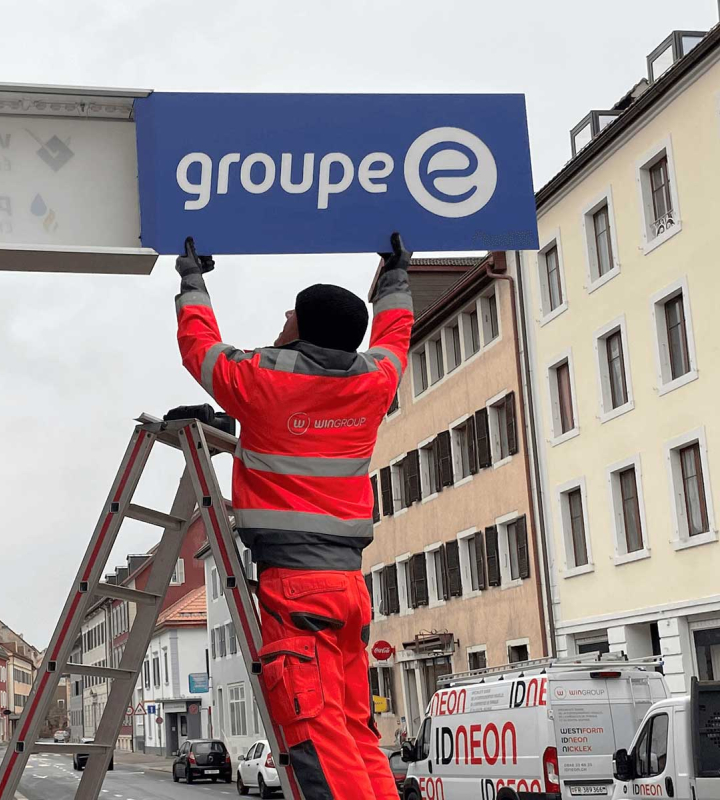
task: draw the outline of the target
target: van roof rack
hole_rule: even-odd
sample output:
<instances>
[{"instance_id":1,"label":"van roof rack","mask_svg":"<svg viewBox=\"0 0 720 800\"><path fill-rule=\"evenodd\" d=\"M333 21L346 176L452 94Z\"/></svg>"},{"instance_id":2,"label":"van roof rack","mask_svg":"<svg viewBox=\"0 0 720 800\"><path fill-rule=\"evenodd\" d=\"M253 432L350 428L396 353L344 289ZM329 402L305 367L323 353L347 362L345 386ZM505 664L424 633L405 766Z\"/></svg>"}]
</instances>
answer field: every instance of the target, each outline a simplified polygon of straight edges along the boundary
<instances>
[{"instance_id":1,"label":"van roof rack","mask_svg":"<svg viewBox=\"0 0 720 800\"><path fill-rule=\"evenodd\" d=\"M546 674L549 670L566 671L596 671L599 665L613 665L629 668L652 670L664 663L661 656L651 656L633 659L629 659L623 651L603 654L595 653L583 654L571 657L555 658L550 657L511 663L494 667L489 667L441 676L437 682L439 689L485 682L488 678L494 681L504 680L506 676L519 677L530 675Z\"/></svg>"}]
</instances>

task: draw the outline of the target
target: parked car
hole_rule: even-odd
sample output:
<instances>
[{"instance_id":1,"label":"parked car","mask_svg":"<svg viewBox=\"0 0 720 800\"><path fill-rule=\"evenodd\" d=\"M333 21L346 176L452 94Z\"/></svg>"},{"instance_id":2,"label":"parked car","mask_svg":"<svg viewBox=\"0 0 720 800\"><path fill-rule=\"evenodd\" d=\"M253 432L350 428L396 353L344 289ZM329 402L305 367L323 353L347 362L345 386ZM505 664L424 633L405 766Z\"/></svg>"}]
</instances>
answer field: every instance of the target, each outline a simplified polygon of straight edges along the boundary
<instances>
[{"instance_id":1,"label":"parked car","mask_svg":"<svg viewBox=\"0 0 720 800\"><path fill-rule=\"evenodd\" d=\"M407 776L408 768L408 763L402 760L402 754L400 749L394 749L381 746L381 750L385 753L388 758L390 767L392 772L399 795L402 796L404 783Z\"/></svg>"},{"instance_id":2,"label":"parked car","mask_svg":"<svg viewBox=\"0 0 720 800\"><path fill-rule=\"evenodd\" d=\"M232 783L232 769L231 758L223 742L218 740L190 740L185 742L177 754L172 766L173 779L176 783L183 777L189 785L197 779L209 779L216 783L220 778L227 783Z\"/></svg>"},{"instance_id":3,"label":"parked car","mask_svg":"<svg viewBox=\"0 0 720 800\"><path fill-rule=\"evenodd\" d=\"M59 730L54 733L54 743L65 743L68 739L68 735L66 731L62 730Z\"/></svg>"},{"instance_id":4,"label":"parked car","mask_svg":"<svg viewBox=\"0 0 720 800\"><path fill-rule=\"evenodd\" d=\"M720 797L720 693L720 682L701 682L693 678L690 696L676 696L653 705L636 734L629 749L619 749L615 754L615 782L613 800L624 800L643 796L675 798L675 800L713 800Z\"/></svg>"},{"instance_id":5,"label":"parked car","mask_svg":"<svg viewBox=\"0 0 720 800\"><path fill-rule=\"evenodd\" d=\"M86 766L89 754L77 753L73 757L73 769L77 771L82 771ZM81 738L81 744L92 744L95 740L92 738ZM114 770L114 758L111 758L108 770Z\"/></svg>"},{"instance_id":6,"label":"parked car","mask_svg":"<svg viewBox=\"0 0 720 800\"><path fill-rule=\"evenodd\" d=\"M280 781L270 748L268 740L259 740L252 745L243 759L239 762L237 772L237 790L240 795L248 795L251 788L257 788L261 798L268 798L281 789Z\"/></svg>"}]
</instances>

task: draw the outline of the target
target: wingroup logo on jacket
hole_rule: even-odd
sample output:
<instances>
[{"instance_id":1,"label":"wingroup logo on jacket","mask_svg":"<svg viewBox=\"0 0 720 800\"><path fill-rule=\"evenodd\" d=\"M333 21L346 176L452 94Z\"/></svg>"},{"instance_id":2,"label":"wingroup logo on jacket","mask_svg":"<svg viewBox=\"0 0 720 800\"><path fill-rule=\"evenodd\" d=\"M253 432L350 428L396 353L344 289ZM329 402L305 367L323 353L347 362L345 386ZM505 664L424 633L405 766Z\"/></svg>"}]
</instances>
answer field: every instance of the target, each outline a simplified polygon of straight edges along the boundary
<instances>
[{"instance_id":1,"label":"wingroup logo on jacket","mask_svg":"<svg viewBox=\"0 0 720 800\"><path fill-rule=\"evenodd\" d=\"M301 435L307 432L310 427L310 418L308 414L304 412L296 412L289 417L287 424L288 429L291 434L297 435Z\"/></svg>"}]
</instances>

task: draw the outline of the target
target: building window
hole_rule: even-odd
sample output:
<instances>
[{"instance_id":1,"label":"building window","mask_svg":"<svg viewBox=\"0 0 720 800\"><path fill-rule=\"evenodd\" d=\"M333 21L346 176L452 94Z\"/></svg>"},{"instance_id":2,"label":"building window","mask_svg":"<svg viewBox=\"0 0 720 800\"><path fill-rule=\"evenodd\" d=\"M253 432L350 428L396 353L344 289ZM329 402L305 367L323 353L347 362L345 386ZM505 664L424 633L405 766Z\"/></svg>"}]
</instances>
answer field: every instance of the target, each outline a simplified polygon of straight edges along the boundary
<instances>
[{"instance_id":1,"label":"building window","mask_svg":"<svg viewBox=\"0 0 720 800\"><path fill-rule=\"evenodd\" d=\"M399 410L399 391L396 391L392 401L386 415L389 417L395 413Z\"/></svg>"},{"instance_id":2,"label":"building window","mask_svg":"<svg viewBox=\"0 0 720 800\"><path fill-rule=\"evenodd\" d=\"M470 591L479 591L486 588L485 571L485 563L482 536L482 532L475 532L475 533L462 539L461 543L464 550L464 560L467 566L466 570L466 574L468 585Z\"/></svg>"},{"instance_id":3,"label":"building window","mask_svg":"<svg viewBox=\"0 0 720 800\"><path fill-rule=\"evenodd\" d=\"M492 462L496 466L512 455L518 452L515 413L514 392L508 392L499 399L489 401L488 410Z\"/></svg>"},{"instance_id":4,"label":"building window","mask_svg":"<svg viewBox=\"0 0 720 800\"><path fill-rule=\"evenodd\" d=\"M557 247L553 246L545 254L545 266L546 270L549 299L549 310L552 311L559 307L563 300L562 286L560 279L559 259Z\"/></svg>"},{"instance_id":5,"label":"building window","mask_svg":"<svg viewBox=\"0 0 720 800\"><path fill-rule=\"evenodd\" d=\"M412 579L410 571L410 559L408 557L396 560L397 571L398 591L399 606L401 614L406 614L413 608L411 587L412 585Z\"/></svg>"},{"instance_id":6,"label":"building window","mask_svg":"<svg viewBox=\"0 0 720 800\"><path fill-rule=\"evenodd\" d=\"M468 649L468 669L471 670L487 669L487 661L486 650L484 649Z\"/></svg>"},{"instance_id":7,"label":"building window","mask_svg":"<svg viewBox=\"0 0 720 800\"><path fill-rule=\"evenodd\" d=\"M436 604L448 599L447 586L447 570L444 548L440 546L435 549L427 551L427 570L430 577L430 600L431 604Z\"/></svg>"},{"instance_id":8,"label":"building window","mask_svg":"<svg viewBox=\"0 0 720 800\"><path fill-rule=\"evenodd\" d=\"M595 245L595 250L598 268L598 275L600 278L613 268L613 255L612 244L610 234L610 225L608 208L606 204L593 215L593 225Z\"/></svg>"},{"instance_id":9,"label":"building window","mask_svg":"<svg viewBox=\"0 0 720 800\"><path fill-rule=\"evenodd\" d=\"M714 528L711 490L708 484L707 456L704 430L700 429L675 440L666 446L672 490L672 497L675 516L675 536L674 547L678 549L717 540L717 534Z\"/></svg>"},{"instance_id":10,"label":"building window","mask_svg":"<svg viewBox=\"0 0 720 800\"><path fill-rule=\"evenodd\" d=\"M692 536L707 532L709 527L699 443L694 443L679 450L679 459L681 467L684 502L688 523L688 534Z\"/></svg>"},{"instance_id":11,"label":"building window","mask_svg":"<svg viewBox=\"0 0 720 800\"><path fill-rule=\"evenodd\" d=\"M447 360L447 370L450 372L457 368L462 362L460 327L459 319L456 319L450 326L445 329L445 333Z\"/></svg>"},{"instance_id":12,"label":"building window","mask_svg":"<svg viewBox=\"0 0 720 800\"><path fill-rule=\"evenodd\" d=\"M371 667L369 672L371 691L373 698L381 698L385 701L383 704L383 713L394 713L395 707L393 669L389 667Z\"/></svg>"},{"instance_id":13,"label":"building window","mask_svg":"<svg viewBox=\"0 0 720 800\"><path fill-rule=\"evenodd\" d=\"M657 334L656 345L656 353L658 364L658 394L662 395L696 379L698 375L696 365L694 338L692 329L687 281L683 278L652 297L652 310Z\"/></svg>"},{"instance_id":14,"label":"building window","mask_svg":"<svg viewBox=\"0 0 720 800\"><path fill-rule=\"evenodd\" d=\"M427 559L425 553L420 553L412 556L410 560L411 594L411 605L414 609L428 604L429 600Z\"/></svg>"},{"instance_id":15,"label":"building window","mask_svg":"<svg viewBox=\"0 0 720 800\"><path fill-rule=\"evenodd\" d=\"M226 656L227 654L226 629L224 625L215 629L217 641L218 655L221 658Z\"/></svg>"},{"instance_id":16,"label":"building window","mask_svg":"<svg viewBox=\"0 0 720 800\"><path fill-rule=\"evenodd\" d=\"M469 358L480 350L480 333L478 313L476 303L471 308L467 309L462 315L463 334L465 349L465 359Z\"/></svg>"},{"instance_id":17,"label":"building window","mask_svg":"<svg viewBox=\"0 0 720 800\"><path fill-rule=\"evenodd\" d=\"M153 681L153 685L158 688L161 684L160 665L160 659L158 654L153 654L152 661Z\"/></svg>"},{"instance_id":18,"label":"building window","mask_svg":"<svg viewBox=\"0 0 720 800\"><path fill-rule=\"evenodd\" d=\"M214 661L217 657L216 635L216 631L214 628L210 630L211 650L211 657Z\"/></svg>"},{"instance_id":19,"label":"building window","mask_svg":"<svg viewBox=\"0 0 720 800\"><path fill-rule=\"evenodd\" d=\"M646 254L671 236L680 231L681 227L671 145L669 139L638 162L638 172L643 206L644 226L644 250Z\"/></svg>"},{"instance_id":20,"label":"building window","mask_svg":"<svg viewBox=\"0 0 720 800\"><path fill-rule=\"evenodd\" d=\"M168 684L170 683L170 675L168 659L168 654L167 649L164 649L163 654L164 665L165 683Z\"/></svg>"},{"instance_id":21,"label":"building window","mask_svg":"<svg viewBox=\"0 0 720 800\"><path fill-rule=\"evenodd\" d=\"M569 351L548 368L548 382L549 386L551 418L553 437L551 443L555 445L571 437L566 434L577 434L577 427L574 406L574 387L572 373L572 356Z\"/></svg>"},{"instance_id":22,"label":"building window","mask_svg":"<svg viewBox=\"0 0 720 800\"><path fill-rule=\"evenodd\" d=\"M608 473L612 504L615 534L616 552L615 564L622 563L648 555L645 534L644 510L640 474L640 462L638 456L610 467Z\"/></svg>"},{"instance_id":23,"label":"building window","mask_svg":"<svg viewBox=\"0 0 720 800\"><path fill-rule=\"evenodd\" d=\"M384 566L373 567L371 574L372 576L372 603L373 607L377 612L379 616L386 616L386 610L385 606L386 588Z\"/></svg>"},{"instance_id":24,"label":"building window","mask_svg":"<svg viewBox=\"0 0 720 800\"><path fill-rule=\"evenodd\" d=\"M524 662L529 660L528 643L520 643L516 644L508 644L508 663L515 663Z\"/></svg>"},{"instance_id":25,"label":"building window","mask_svg":"<svg viewBox=\"0 0 720 800\"><path fill-rule=\"evenodd\" d=\"M693 631L698 669L698 676L701 681L720 681L720 627Z\"/></svg>"},{"instance_id":26,"label":"building window","mask_svg":"<svg viewBox=\"0 0 720 800\"><path fill-rule=\"evenodd\" d=\"M212 599L217 600L219 595L218 590L218 574L217 569L213 567L211 571L211 579Z\"/></svg>"},{"instance_id":27,"label":"building window","mask_svg":"<svg viewBox=\"0 0 720 800\"><path fill-rule=\"evenodd\" d=\"M230 724L231 736L247 736L246 696L244 683L243 683L228 686L229 696Z\"/></svg>"},{"instance_id":28,"label":"building window","mask_svg":"<svg viewBox=\"0 0 720 800\"><path fill-rule=\"evenodd\" d=\"M438 457L436 441L434 438L433 440L422 445L419 449L422 499L425 499L435 494L438 490Z\"/></svg>"},{"instance_id":29,"label":"building window","mask_svg":"<svg viewBox=\"0 0 720 800\"><path fill-rule=\"evenodd\" d=\"M430 340L428 344L430 367L430 383L435 384L443 378L445 373L444 368L444 361L442 341L442 337L438 334L437 338Z\"/></svg>"},{"instance_id":30,"label":"building window","mask_svg":"<svg viewBox=\"0 0 720 800\"><path fill-rule=\"evenodd\" d=\"M425 346L424 345L419 349L412 353L413 377L414 395L417 396L426 391L429 385L428 375L427 358Z\"/></svg>"},{"instance_id":31,"label":"building window","mask_svg":"<svg viewBox=\"0 0 720 800\"><path fill-rule=\"evenodd\" d=\"M472 415L464 421L451 428L451 437L453 456L454 477L457 482L477 472L477 452L475 426L475 419Z\"/></svg>"},{"instance_id":32,"label":"building window","mask_svg":"<svg viewBox=\"0 0 720 800\"><path fill-rule=\"evenodd\" d=\"M496 291L494 287L489 293L481 297L480 303L482 314L483 338L484 347L499 337L499 324Z\"/></svg>"},{"instance_id":33,"label":"building window","mask_svg":"<svg viewBox=\"0 0 720 800\"><path fill-rule=\"evenodd\" d=\"M598 368L600 385L601 421L606 422L634 408L634 404L627 352L627 338L624 317L609 324L595 334L595 346L598 359Z\"/></svg>"},{"instance_id":34,"label":"building window","mask_svg":"<svg viewBox=\"0 0 720 800\"><path fill-rule=\"evenodd\" d=\"M562 486L558 492L568 571L571 575L578 568L584 573L591 564L591 556L589 544L585 490L583 481L578 481Z\"/></svg>"},{"instance_id":35,"label":"building window","mask_svg":"<svg viewBox=\"0 0 720 800\"><path fill-rule=\"evenodd\" d=\"M505 522L499 520L497 526L499 533L499 551L501 566L502 582L506 584L528 578L530 573L529 568L528 540L527 535L526 518L522 516Z\"/></svg>"},{"instance_id":36,"label":"building window","mask_svg":"<svg viewBox=\"0 0 720 800\"><path fill-rule=\"evenodd\" d=\"M410 505L407 489L406 474L406 459L402 458L391 465L392 492L394 514Z\"/></svg>"},{"instance_id":37,"label":"building window","mask_svg":"<svg viewBox=\"0 0 720 800\"><path fill-rule=\"evenodd\" d=\"M400 603L397 564L392 564L383 568L382 575L382 598L381 613L385 615L395 614L400 612Z\"/></svg>"},{"instance_id":38,"label":"building window","mask_svg":"<svg viewBox=\"0 0 720 800\"><path fill-rule=\"evenodd\" d=\"M144 685L145 689L150 689L151 684L150 679L150 661L146 659L143 666L143 671Z\"/></svg>"},{"instance_id":39,"label":"building window","mask_svg":"<svg viewBox=\"0 0 720 800\"><path fill-rule=\"evenodd\" d=\"M170 585L180 585L184 584L185 580L184 563L184 559L180 558L177 562L172 576L170 581Z\"/></svg>"},{"instance_id":40,"label":"building window","mask_svg":"<svg viewBox=\"0 0 720 800\"><path fill-rule=\"evenodd\" d=\"M541 325L553 319L567 307L562 257L558 231L555 235L538 253L538 262L541 308Z\"/></svg>"},{"instance_id":41,"label":"building window","mask_svg":"<svg viewBox=\"0 0 720 800\"><path fill-rule=\"evenodd\" d=\"M640 517L636 476L634 466L622 471L618 475L622 504L622 514L624 526L624 539L628 554L643 548L643 535Z\"/></svg>"},{"instance_id":42,"label":"building window","mask_svg":"<svg viewBox=\"0 0 720 800\"><path fill-rule=\"evenodd\" d=\"M226 626L227 631L226 632L228 644L228 650L230 655L235 655L238 651L238 644L235 629L234 623L230 622Z\"/></svg>"},{"instance_id":43,"label":"building window","mask_svg":"<svg viewBox=\"0 0 720 800\"><path fill-rule=\"evenodd\" d=\"M596 634L579 636L575 636L575 650L578 655L593 653L604 654L609 652L609 645L607 632Z\"/></svg>"}]
</instances>

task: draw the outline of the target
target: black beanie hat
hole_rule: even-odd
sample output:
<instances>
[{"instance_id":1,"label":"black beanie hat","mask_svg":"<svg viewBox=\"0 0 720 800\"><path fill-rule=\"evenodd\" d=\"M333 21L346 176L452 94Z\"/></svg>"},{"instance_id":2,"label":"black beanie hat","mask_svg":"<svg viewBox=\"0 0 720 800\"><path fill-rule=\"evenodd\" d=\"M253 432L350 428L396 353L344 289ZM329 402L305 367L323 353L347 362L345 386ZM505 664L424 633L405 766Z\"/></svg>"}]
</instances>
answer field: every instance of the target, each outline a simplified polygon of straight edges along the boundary
<instances>
[{"instance_id":1,"label":"black beanie hat","mask_svg":"<svg viewBox=\"0 0 720 800\"><path fill-rule=\"evenodd\" d=\"M346 351L355 352L361 344L366 332L369 318L366 305L359 297L348 290L335 285L325 284L315 284L303 290L297 295L295 307L300 338L320 347Z\"/></svg>"}]
</instances>

